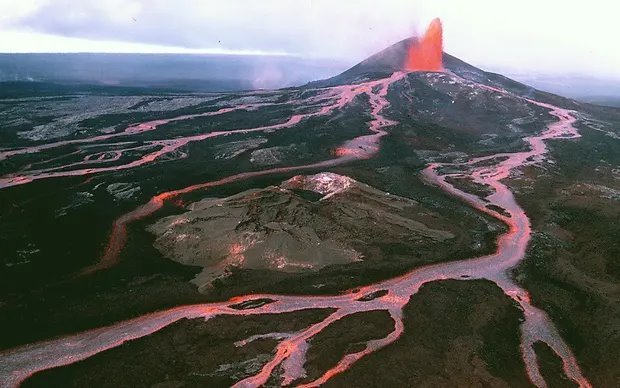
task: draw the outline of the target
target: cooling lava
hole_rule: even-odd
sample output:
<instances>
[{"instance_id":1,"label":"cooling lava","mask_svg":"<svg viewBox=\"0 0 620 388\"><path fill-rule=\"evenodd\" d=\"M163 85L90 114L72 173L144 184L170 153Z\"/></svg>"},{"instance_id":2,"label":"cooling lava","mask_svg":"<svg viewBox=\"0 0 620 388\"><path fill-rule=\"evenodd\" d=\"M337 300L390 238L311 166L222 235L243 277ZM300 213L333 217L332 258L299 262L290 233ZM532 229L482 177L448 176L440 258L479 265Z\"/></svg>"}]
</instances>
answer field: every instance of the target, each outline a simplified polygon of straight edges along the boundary
<instances>
[{"instance_id":1,"label":"cooling lava","mask_svg":"<svg viewBox=\"0 0 620 388\"><path fill-rule=\"evenodd\" d=\"M574 279L586 266L562 262L562 279L573 279L550 293L557 303L545 302L545 286L525 287L537 278L513 275L529 261L552 250L549 244L563 236L578 241L580 233L569 233L580 213L568 210L548 219L543 218L570 202L555 198L553 207L535 214L537 194L568 196L572 191L598 193L587 198L602 207L619 193L591 180L602 174L618 174L609 164L593 166L592 161L569 165L574 171L589 165L594 172L585 185L557 188L550 184L538 193L536 177L573 156L587 138L597 163L616 145L596 143L582 124L596 116L598 142L620 138L603 120L620 120L618 112L584 106L476 68L442 52L442 23L436 18L421 37L402 40L333 78L283 90L197 96L135 96L115 109L109 108L68 137L0 148L0 224L4 251L16 258L6 268L29 265L30 270L12 273L23 285L36 283L29 276L39 275L45 287L0 304L0 323L20 334L14 341L8 328L0 358L0 385L10 387L21 384L134 386L231 385L241 387L273 385L318 386L328 382L345 385L365 370L382 379L404 374L394 385L550 385L549 370L579 386L588 387L600 360L583 362L586 346L603 346L614 352L613 335L606 346L598 329L614 323L599 313L596 325L578 334L599 333L599 341L580 343L580 353L574 354L561 321L541 308L569 303L571 314L583 300L567 296L575 288L580 297L596 289L597 304L612 287L592 274ZM493 310L478 302L471 313L455 308L458 326L443 317L411 324L419 306L437 309L466 304L470 292L444 294L445 300L427 299L429 287L444 284L450 289L492 291L503 309ZM397 354L398 360L412 368L360 367L366 363L393 362L387 355L414 333L424 333L420 346ZM33 122L51 121L45 100L22 99L20 114L41 114ZM57 99L78 110L91 95ZM199 265L198 290L187 282ZM431 336L441 332L455 335L453 342ZM54 279L50 263L67 271ZM97 234L90 243L75 240L87 233ZM156 110L173 101L180 109ZM32 241L25 249L17 243L26 236ZM122 364L122 373L109 374L117 362ZM98 225L85 231L83 219ZM172 357L163 349L167 346L180 353ZM548 263L542 259L530 267L542 268ZM206 335L193 335L213 323ZM409 363L412 354L425 362ZM596 228L592 238L606 237ZM189 359L195 349L199 359Z\"/></svg>"}]
</instances>

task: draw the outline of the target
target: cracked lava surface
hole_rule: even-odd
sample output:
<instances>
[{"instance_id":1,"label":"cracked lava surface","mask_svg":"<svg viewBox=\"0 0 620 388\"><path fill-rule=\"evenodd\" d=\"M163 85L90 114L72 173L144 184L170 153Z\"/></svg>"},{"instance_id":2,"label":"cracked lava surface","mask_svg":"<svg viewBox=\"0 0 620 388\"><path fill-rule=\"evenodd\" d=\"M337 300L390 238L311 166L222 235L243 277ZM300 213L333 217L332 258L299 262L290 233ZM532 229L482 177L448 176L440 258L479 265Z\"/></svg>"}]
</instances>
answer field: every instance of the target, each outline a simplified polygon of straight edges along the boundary
<instances>
[{"instance_id":1,"label":"cracked lava surface","mask_svg":"<svg viewBox=\"0 0 620 388\"><path fill-rule=\"evenodd\" d=\"M573 354L546 313L530 303L529 293L510 279L510 270L523 260L531 234L530 220L515 200L509 188L501 182L516 168L542 160L547 151L545 140L576 138L580 135L572 125L576 120L569 111L544 103L526 99L530 103L546 108L557 120L538 135L524 138L530 151L497 154L474 159L462 164L433 163L422 171L424 179L475 208L505 223L509 230L498 238L496 252L487 256L421 267L395 278L362 287L348 293L326 296L244 295L223 302L184 306L145 315L109 326L53 340L27 345L0 353L0 379L2 386L13 387L36 372L80 361L128 341L146 336L184 318L203 318L207 320L216 316L275 314L311 309L334 309L333 313L321 321L292 334L273 333L265 335L279 340L272 357L259 372L236 383L236 387L253 387L265 384L277 368L281 367L281 385L292 384L304 376L305 355L312 338L331 324L351 314L370 311L388 311L393 321L393 330L386 337L366 342L364 350L346 355L321 377L303 386L318 386L346 370L358 360L395 342L404 331L403 308L424 283L448 279L488 279L496 284L521 307L525 318L521 325L521 352L530 380L539 387L547 386L539 370L533 344L539 341L546 343L562 360L565 375L581 387L590 387L590 383L582 374ZM99 263L82 271L88 273L114 265L125 243L127 224L151 214L163 206L165 201L189 192L262 175L328 167L355 160L369 158L379 150L380 138L388 133L382 129L396 123L382 116L381 112L389 103L386 97L389 86L407 74L398 71L388 78L355 85L347 85L324 89L333 102L314 113L292 116L286 123L271 126L206 134L165 141L162 149L128 164L108 168L112 170L133 167L153 161L162 154L178 149L189 142L227 134L271 130L293 126L308 117L327 114L348 104L358 95L367 94L370 100L372 119L369 123L370 134L350 140L334 151L335 158L313 164L278 168L237 174L216 181L203 183L157 195L146 204L120 217L114 224L106 252ZM0 188L27 183L37 179L71 175L89 175L103 170L92 168L74 170L37 172L33 174L0 179ZM445 181L448 176L470 177L477 183L489 185L495 191L484 199L462 191ZM21 153L35 152L68 143L60 142L26 149L10 150L0 153L0 159ZM151 131L169 119L134 126L121 133L104 137L122 136L131 131ZM459 168L460 173L440 174L441 167ZM480 161L500 160L493 165L477 166ZM503 90L477 85L498 93L509 93ZM501 213L491 210L489 204L504 209ZM255 338L250 337L238 345L242 346ZM92 138L77 141L88 143ZM246 105L235 109L249 109Z\"/></svg>"}]
</instances>

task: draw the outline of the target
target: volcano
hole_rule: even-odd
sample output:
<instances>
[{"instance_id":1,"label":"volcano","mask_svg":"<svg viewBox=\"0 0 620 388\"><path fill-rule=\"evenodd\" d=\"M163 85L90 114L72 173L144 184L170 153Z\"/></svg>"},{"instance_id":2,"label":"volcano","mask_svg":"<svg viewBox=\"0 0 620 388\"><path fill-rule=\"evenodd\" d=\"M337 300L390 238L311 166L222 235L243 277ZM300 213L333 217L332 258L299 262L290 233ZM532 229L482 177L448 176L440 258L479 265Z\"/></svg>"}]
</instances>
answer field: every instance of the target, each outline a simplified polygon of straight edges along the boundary
<instances>
[{"instance_id":1,"label":"volcano","mask_svg":"<svg viewBox=\"0 0 620 388\"><path fill-rule=\"evenodd\" d=\"M0 158L0 235L4 265L0 281L5 296L0 303L0 381L2 386L308 386L558 386L615 386L620 377L617 298L620 177L620 111L556 96L470 65L443 51L441 24L437 19L423 36L404 39L336 76L295 88L212 94L108 89L88 94L68 91L3 101Z\"/></svg>"},{"instance_id":2,"label":"volcano","mask_svg":"<svg viewBox=\"0 0 620 388\"><path fill-rule=\"evenodd\" d=\"M402 40L371 56L340 74L324 80L310 82L307 86L312 88L362 83L371 79L382 78L399 71L424 73L433 72L444 72L455 75L465 79L488 86L500 88L522 96L529 96L567 105L576 106L568 100L549 93L538 91L531 87L496 73L486 72L455 57L443 51L441 22L438 18L431 22L424 36L419 37L413 36Z\"/></svg>"}]
</instances>

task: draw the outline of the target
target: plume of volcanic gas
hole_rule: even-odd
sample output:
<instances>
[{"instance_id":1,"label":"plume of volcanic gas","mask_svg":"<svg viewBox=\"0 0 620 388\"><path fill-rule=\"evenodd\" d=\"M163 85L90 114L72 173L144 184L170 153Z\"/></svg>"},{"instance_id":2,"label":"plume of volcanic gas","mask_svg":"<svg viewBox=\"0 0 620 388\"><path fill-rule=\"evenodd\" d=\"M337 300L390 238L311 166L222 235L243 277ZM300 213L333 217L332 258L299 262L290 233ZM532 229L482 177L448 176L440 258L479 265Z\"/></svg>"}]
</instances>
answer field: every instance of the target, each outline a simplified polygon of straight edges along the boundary
<instances>
[{"instance_id":1,"label":"plume of volcanic gas","mask_svg":"<svg viewBox=\"0 0 620 388\"><path fill-rule=\"evenodd\" d=\"M410 71L443 71L442 57L443 53L442 26L440 19L436 18L431 22L423 36L416 39L412 39L413 42L409 48L404 66L405 70Z\"/></svg>"}]
</instances>

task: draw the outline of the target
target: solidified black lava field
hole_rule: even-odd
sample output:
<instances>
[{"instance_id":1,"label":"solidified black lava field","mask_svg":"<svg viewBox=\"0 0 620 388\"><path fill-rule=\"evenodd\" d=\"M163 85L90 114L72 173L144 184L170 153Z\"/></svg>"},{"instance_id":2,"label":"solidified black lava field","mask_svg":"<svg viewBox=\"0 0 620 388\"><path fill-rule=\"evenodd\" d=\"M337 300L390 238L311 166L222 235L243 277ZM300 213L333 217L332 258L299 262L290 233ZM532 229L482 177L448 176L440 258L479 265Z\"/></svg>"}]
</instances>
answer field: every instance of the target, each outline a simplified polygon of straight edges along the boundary
<instances>
[{"instance_id":1,"label":"solidified black lava field","mask_svg":"<svg viewBox=\"0 0 620 388\"><path fill-rule=\"evenodd\" d=\"M332 79L283 90L201 94L174 92L134 93L130 90L75 92L0 99L0 290L0 386L50 386L168 386L351 385L363 382L372 385L544 385L614 386L620 377L618 326L620 191L620 110L589 105L538 91L496 74L486 73L444 53L442 71L405 71L397 67L413 41L404 40Z\"/></svg>"}]
</instances>

